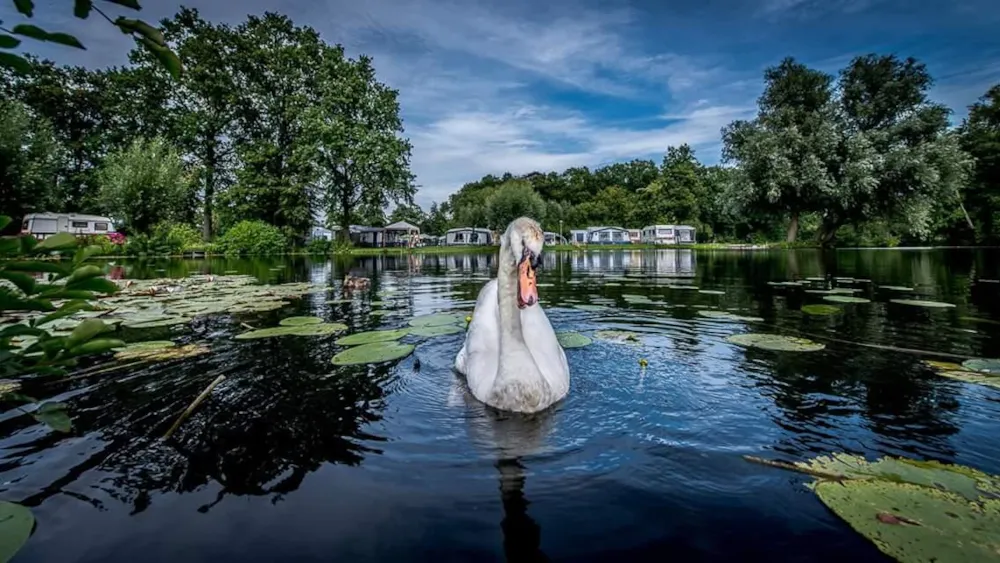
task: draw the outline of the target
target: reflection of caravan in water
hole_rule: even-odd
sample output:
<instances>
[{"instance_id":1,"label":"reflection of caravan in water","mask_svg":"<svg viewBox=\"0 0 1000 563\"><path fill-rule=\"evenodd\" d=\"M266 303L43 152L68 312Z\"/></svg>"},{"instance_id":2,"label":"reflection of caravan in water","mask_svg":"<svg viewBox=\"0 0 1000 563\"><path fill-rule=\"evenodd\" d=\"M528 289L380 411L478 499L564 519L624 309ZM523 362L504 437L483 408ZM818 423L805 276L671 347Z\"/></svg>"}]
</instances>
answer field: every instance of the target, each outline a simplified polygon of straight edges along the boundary
<instances>
[{"instance_id":1,"label":"reflection of caravan in water","mask_svg":"<svg viewBox=\"0 0 1000 563\"><path fill-rule=\"evenodd\" d=\"M570 260L572 267L575 271L586 272L598 275L611 271L633 271L637 270L647 275L670 277L691 277L695 276L696 262L694 251L687 249L631 251L617 251L576 253L571 256Z\"/></svg>"},{"instance_id":2,"label":"reflection of caravan in water","mask_svg":"<svg viewBox=\"0 0 1000 563\"><path fill-rule=\"evenodd\" d=\"M109 217L69 213L62 214L54 213L35 213L25 215L22 225L22 234L30 234L40 240L57 233L66 232L76 235L106 235L116 231L113 222Z\"/></svg>"}]
</instances>

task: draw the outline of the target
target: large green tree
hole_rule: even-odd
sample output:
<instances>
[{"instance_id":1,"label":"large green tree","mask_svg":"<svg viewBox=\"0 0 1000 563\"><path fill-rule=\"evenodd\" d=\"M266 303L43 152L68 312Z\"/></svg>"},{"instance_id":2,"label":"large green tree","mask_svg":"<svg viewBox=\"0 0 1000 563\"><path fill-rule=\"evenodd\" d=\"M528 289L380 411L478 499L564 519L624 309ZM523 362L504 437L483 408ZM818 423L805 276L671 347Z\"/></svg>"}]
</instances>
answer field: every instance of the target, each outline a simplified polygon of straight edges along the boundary
<instances>
[{"instance_id":1,"label":"large green tree","mask_svg":"<svg viewBox=\"0 0 1000 563\"><path fill-rule=\"evenodd\" d=\"M964 196L965 206L974 219L974 226L978 241L996 244L1000 239L1000 84L992 86L974 105L970 106L968 116L964 121L961 128L961 142L966 151L975 159L975 167Z\"/></svg>"},{"instance_id":2,"label":"large green tree","mask_svg":"<svg viewBox=\"0 0 1000 563\"><path fill-rule=\"evenodd\" d=\"M318 196L329 217L337 221L339 225L350 225L358 215L371 216L385 208L389 202L411 203L415 188L409 166L411 144L403 135L403 127L399 112L398 93L377 80L371 58L362 56L355 60L346 58L341 47L326 47L317 72L318 96L316 104L309 109L305 133L312 142L311 157L318 168Z\"/></svg>"},{"instance_id":3,"label":"large green tree","mask_svg":"<svg viewBox=\"0 0 1000 563\"><path fill-rule=\"evenodd\" d=\"M100 189L98 197L100 208L112 217L123 222L130 233L147 233L160 222L185 220L190 207L192 190L184 169L184 164L176 149L160 138L149 141L137 140L130 146L109 156L100 173Z\"/></svg>"},{"instance_id":4,"label":"large green tree","mask_svg":"<svg viewBox=\"0 0 1000 563\"><path fill-rule=\"evenodd\" d=\"M59 201L57 190L58 175L63 155L50 126L46 120L33 118L26 106L17 100L0 100L0 209L13 220L12 229L20 226L20 221L26 213L50 211L57 208Z\"/></svg>"},{"instance_id":5,"label":"large green tree","mask_svg":"<svg viewBox=\"0 0 1000 563\"><path fill-rule=\"evenodd\" d=\"M504 231L510 223L519 217L526 216L541 222L545 220L545 202L534 190L528 181L520 180L511 180L498 187L487 199L485 203L486 226L495 231Z\"/></svg>"}]
</instances>

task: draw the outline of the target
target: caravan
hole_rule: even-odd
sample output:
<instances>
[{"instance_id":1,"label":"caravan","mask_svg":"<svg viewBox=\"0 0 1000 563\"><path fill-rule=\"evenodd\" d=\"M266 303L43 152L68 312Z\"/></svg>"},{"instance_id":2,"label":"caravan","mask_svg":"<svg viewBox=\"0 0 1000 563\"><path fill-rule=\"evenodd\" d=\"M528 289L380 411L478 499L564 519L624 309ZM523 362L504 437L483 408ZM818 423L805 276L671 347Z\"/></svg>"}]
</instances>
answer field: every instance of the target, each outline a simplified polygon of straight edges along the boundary
<instances>
[{"instance_id":1,"label":"caravan","mask_svg":"<svg viewBox=\"0 0 1000 563\"><path fill-rule=\"evenodd\" d=\"M115 232L115 227L113 222L110 218L102 216L69 213L65 214L48 213L25 214L22 225L22 234L29 234L40 240L58 233L67 232L78 236L87 235L107 235Z\"/></svg>"}]
</instances>

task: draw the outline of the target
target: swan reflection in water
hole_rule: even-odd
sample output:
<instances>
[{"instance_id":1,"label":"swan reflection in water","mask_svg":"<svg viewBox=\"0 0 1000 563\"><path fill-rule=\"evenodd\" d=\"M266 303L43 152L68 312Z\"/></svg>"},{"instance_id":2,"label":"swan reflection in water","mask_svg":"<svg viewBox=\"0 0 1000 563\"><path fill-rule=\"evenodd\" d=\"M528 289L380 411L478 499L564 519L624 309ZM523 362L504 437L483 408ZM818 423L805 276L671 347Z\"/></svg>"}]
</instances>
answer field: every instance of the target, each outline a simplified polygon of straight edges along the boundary
<instances>
[{"instance_id":1,"label":"swan reflection in water","mask_svg":"<svg viewBox=\"0 0 1000 563\"><path fill-rule=\"evenodd\" d=\"M504 550L507 561L549 561L541 550L541 527L528 513L529 502L524 493L528 472L523 459L546 451L546 439L554 428L558 405L538 413L528 414L504 412L485 405L474 398L461 376L456 374L448 398L448 405L454 407L465 406L467 428L474 445L481 451L495 457L494 465L497 469L503 512L503 518L500 524L504 540Z\"/></svg>"}]
</instances>

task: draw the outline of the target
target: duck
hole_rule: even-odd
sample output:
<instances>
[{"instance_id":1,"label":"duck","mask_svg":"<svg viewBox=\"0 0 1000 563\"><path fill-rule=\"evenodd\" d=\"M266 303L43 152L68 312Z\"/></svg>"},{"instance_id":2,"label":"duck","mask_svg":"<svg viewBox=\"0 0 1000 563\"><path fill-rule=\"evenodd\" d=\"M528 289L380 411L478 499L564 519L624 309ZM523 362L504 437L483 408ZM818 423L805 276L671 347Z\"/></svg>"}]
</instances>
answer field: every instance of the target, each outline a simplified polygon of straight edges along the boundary
<instances>
[{"instance_id":1,"label":"duck","mask_svg":"<svg viewBox=\"0 0 1000 563\"><path fill-rule=\"evenodd\" d=\"M354 276L347 274L344 279L344 288L349 290L358 289L367 289L370 285L370 280L369 278Z\"/></svg>"}]
</instances>

